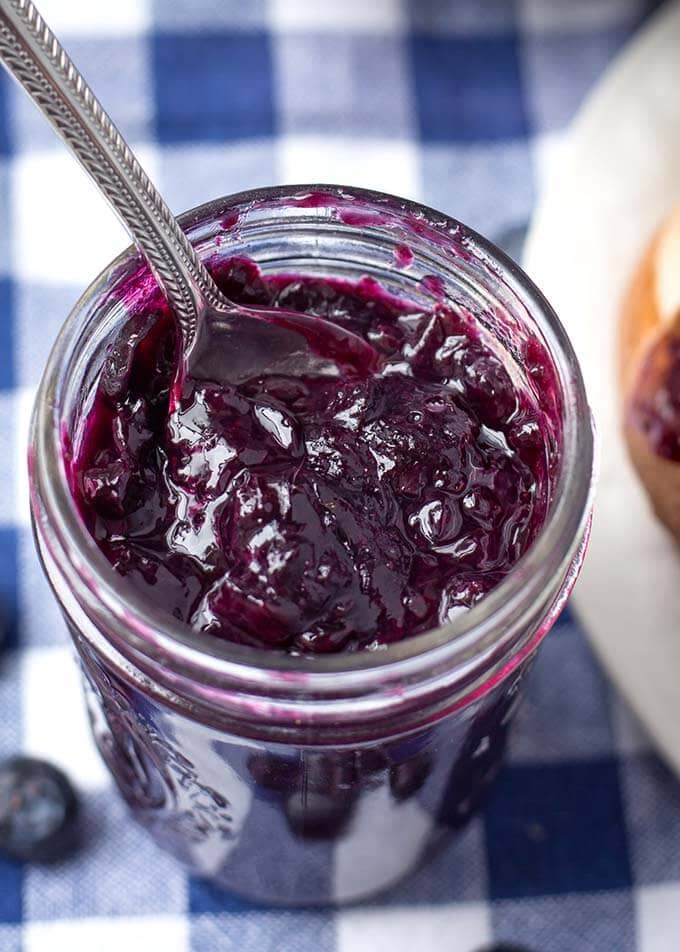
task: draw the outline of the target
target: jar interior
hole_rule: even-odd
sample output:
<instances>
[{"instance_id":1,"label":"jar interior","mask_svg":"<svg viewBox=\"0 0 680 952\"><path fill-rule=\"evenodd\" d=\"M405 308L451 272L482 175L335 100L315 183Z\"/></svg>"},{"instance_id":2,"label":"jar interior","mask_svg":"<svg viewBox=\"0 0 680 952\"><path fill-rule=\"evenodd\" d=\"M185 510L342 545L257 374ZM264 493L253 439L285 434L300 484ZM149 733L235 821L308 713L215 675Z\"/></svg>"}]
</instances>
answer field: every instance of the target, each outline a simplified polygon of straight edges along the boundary
<instances>
[{"instance_id":1,"label":"jar interior","mask_svg":"<svg viewBox=\"0 0 680 952\"><path fill-rule=\"evenodd\" d=\"M381 206L355 208L356 202L320 192L295 202L236 202L209 207L207 213L193 220L187 230L202 259L215 269L230 257L254 260L264 277L288 275L296 277L343 280L352 283L367 279L378 284L380 291L417 312L429 312L439 304L462 306L475 318L484 346L501 360L516 390L527 392L555 425L551 435L557 448L561 444L563 404L558 377L541 331L526 306L492 262L461 230L444 235L415 218L408 219ZM154 307L159 291L144 262L134 254L111 271L103 293L94 296L88 303L80 346L72 351L65 379L70 383L62 392L62 435L67 446L77 446L79 423L86 417L106 352L131 314ZM551 386L537 383L530 370L537 362L550 369ZM560 457L558 450L552 463L552 484L557 482Z\"/></svg>"},{"instance_id":2,"label":"jar interior","mask_svg":"<svg viewBox=\"0 0 680 952\"><path fill-rule=\"evenodd\" d=\"M553 603L580 548L587 518L592 478L592 430L581 377L569 342L547 303L516 265L474 233L433 211L385 195L322 186L301 186L223 198L182 216L182 225L206 263L245 255L254 261L265 276L287 274L355 281L365 278L378 282L383 291L428 312L441 301L461 304L476 318L487 345L498 355L518 386L529 391L554 420L557 447L551 506L543 529L508 577L460 620L403 641L378 654L337 656L315 661L314 680L318 690L335 692L337 672L366 673L397 661L423 657L431 650L454 651L460 660L491 656L500 660L514 639L527 637L527 618L541 620L543 608ZM79 590L95 610L116 619L117 637L157 656L169 649L199 665L245 664L256 682L267 672L280 671L282 689L287 690L286 672L309 672L304 661L216 643L193 633L187 626L172 624L121 591L113 572L82 525L68 487L70 450L92 397L106 354L130 314L153 305L159 289L140 255L128 250L84 293L56 344L46 372L34 422L34 444L41 459L33 483L59 529L59 546L84 584ZM553 385L546 390L532 375L527 357L538 353L554 373Z\"/></svg>"}]
</instances>

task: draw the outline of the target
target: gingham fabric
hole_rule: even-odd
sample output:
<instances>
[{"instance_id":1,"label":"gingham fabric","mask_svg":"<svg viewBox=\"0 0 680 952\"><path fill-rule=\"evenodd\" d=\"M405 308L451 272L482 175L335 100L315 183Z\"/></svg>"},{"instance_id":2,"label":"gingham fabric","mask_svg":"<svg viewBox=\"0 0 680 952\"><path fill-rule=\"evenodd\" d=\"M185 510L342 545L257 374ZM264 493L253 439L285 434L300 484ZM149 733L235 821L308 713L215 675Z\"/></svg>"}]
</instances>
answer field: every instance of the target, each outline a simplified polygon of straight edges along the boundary
<instances>
[{"instance_id":1,"label":"gingham fabric","mask_svg":"<svg viewBox=\"0 0 680 952\"><path fill-rule=\"evenodd\" d=\"M538 952L676 952L680 947L680 787L656 755L594 660L577 621L568 612L548 638L530 680L507 762L489 807L439 856L382 900L340 911L285 911L255 907L190 878L131 822L90 742L76 671L63 624L39 568L29 529L24 458L27 426L34 388L62 320L86 283L127 241L113 217L21 91L0 76L0 587L7 632L0 660L0 756L23 751L63 764L82 792L85 811L85 845L71 861L51 868L23 867L0 859L0 952L289 952L475 952L501 940ZM134 0L44 0L41 7L177 212L228 191L281 182L327 181L368 186L416 198L460 218L491 237L512 235L525 222L569 120L595 80L652 9L642 0Z\"/></svg>"}]
</instances>

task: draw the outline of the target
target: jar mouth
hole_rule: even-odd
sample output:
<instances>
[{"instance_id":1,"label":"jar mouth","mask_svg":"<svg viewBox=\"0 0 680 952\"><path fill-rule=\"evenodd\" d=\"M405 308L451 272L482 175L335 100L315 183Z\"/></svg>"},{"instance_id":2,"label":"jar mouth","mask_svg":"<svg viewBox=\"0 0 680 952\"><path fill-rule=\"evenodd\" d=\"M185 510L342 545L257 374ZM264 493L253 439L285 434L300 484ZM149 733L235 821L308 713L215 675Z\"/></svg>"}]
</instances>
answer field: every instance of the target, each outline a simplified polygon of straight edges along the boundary
<instances>
[{"instance_id":1,"label":"jar mouth","mask_svg":"<svg viewBox=\"0 0 680 952\"><path fill-rule=\"evenodd\" d=\"M62 423L59 380L79 331L78 321L88 302L102 293L113 278L137 254L132 246L125 250L88 287L62 327L49 358L37 396L33 417L29 467L33 516L38 523L41 506L56 538L59 552L75 570L76 596L94 612L103 612L119 643L143 655L227 673L247 670L251 678L278 673L283 680L303 680L308 687L339 676L403 665L426 655L448 665L471 661L494 648L503 633L515 629L529 606L543 599L552 579L565 576L579 553L589 516L593 490L594 435L581 372L570 341L549 303L521 268L492 243L454 219L425 206L380 192L332 185L316 184L257 189L213 200L178 216L185 229L215 218L231 206L311 203L362 209L352 224L369 228L381 211L400 217L429 241L456 247L484 264L540 323L540 328L562 390L563 410L560 468L547 518L529 548L497 586L468 611L451 622L374 651L296 657L271 649L237 645L197 631L164 612L124 583L98 547L81 520L69 486L62 448Z\"/></svg>"}]
</instances>

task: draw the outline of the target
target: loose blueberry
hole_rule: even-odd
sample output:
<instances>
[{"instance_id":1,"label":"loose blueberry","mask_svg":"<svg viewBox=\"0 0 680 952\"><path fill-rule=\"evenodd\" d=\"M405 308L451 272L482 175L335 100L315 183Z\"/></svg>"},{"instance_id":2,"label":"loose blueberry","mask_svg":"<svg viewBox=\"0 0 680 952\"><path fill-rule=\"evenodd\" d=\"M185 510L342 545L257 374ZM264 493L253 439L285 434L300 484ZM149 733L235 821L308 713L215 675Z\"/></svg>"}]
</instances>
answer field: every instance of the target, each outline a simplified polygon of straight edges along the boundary
<instances>
[{"instance_id":1,"label":"loose blueberry","mask_svg":"<svg viewBox=\"0 0 680 952\"><path fill-rule=\"evenodd\" d=\"M28 757L15 757L0 763L0 852L19 861L49 862L65 858L76 845L78 828L78 799L70 782L61 770L44 761Z\"/></svg>"}]
</instances>

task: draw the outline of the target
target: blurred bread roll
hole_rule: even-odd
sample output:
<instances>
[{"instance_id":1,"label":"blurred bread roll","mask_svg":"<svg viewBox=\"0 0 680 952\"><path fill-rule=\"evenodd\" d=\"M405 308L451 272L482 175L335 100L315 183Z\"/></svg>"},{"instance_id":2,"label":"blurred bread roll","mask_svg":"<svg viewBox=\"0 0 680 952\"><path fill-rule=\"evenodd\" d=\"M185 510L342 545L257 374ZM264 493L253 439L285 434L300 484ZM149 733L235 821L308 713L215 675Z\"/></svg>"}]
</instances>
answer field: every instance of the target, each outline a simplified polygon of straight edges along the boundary
<instances>
[{"instance_id":1,"label":"blurred bread roll","mask_svg":"<svg viewBox=\"0 0 680 952\"><path fill-rule=\"evenodd\" d=\"M624 433L630 456L658 516L680 542L680 206L665 221L651 240L638 265L623 305L620 341L620 379L623 398Z\"/></svg>"}]
</instances>

